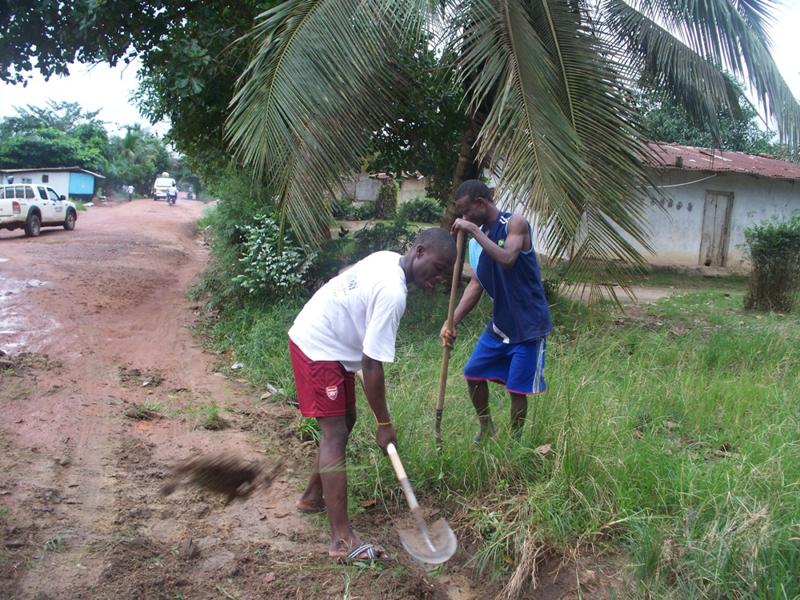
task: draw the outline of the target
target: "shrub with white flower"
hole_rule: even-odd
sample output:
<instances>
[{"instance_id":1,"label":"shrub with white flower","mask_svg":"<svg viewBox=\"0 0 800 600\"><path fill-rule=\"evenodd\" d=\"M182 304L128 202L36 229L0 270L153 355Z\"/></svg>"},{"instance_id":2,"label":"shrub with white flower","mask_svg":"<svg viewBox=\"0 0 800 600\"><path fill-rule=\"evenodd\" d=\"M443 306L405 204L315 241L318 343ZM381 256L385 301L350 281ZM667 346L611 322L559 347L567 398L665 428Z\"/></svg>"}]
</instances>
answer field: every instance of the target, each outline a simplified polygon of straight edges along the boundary
<instances>
[{"instance_id":1,"label":"shrub with white flower","mask_svg":"<svg viewBox=\"0 0 800 600\"><path fill-rule=\"evenodd\" d=\"M274 218L264 215L260 215L254 218L254 224L243 227L244 239L242 246L243 253L239 260L243 271L232 280L251 294L262 294L272 300L290 296L306 287L309 272L317 256L316 252L308 252L284 235L282 253L278 252L280 229Z\"/></svg>"}]
</instances>

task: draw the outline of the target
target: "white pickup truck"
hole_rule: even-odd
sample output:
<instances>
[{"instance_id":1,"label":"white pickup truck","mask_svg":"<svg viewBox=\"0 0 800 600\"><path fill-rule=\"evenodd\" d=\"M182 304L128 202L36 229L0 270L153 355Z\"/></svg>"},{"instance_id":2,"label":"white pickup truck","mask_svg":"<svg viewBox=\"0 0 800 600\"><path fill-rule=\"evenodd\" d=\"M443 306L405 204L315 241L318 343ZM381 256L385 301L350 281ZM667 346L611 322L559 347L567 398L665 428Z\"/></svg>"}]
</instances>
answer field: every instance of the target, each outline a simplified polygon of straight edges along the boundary
<instances>
[{"instance_id":1,"label":"white pickup truck","mask_svg":"<svg viewBox=\"0 0 800 600\"><path fill-rule=\"evenodd\" d=\"M42 226L62 226L67 230L74 230L77 219L77 209L74 203L57 194L52 188L42 185L24 183L0 185L0 229L7 229L12 230L23 227L26 236L37 237Z\"/></svg>"}]
</instances>

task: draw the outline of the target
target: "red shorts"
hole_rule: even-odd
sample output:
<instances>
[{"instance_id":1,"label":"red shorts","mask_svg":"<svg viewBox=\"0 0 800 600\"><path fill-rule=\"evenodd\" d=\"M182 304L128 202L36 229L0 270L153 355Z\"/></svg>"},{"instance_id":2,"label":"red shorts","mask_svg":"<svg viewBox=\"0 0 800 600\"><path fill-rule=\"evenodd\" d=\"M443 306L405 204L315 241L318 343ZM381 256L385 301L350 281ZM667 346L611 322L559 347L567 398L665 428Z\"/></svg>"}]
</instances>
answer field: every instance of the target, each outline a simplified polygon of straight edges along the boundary
<instances>
[{"instance_id":1,"label":"red shorts","mask_svg":"<svg viewBox=\"0 0 800 600\"><path fill-rule=\"evenodd\" d=\"M289 343L290 356L296 384L297 398L300 411L304 417L321 417L344 416L347 412L346 407L356 402L354 373L346 371L342 364L337 361L311 361L290 338Z\"/></svg>"}]
</instances>

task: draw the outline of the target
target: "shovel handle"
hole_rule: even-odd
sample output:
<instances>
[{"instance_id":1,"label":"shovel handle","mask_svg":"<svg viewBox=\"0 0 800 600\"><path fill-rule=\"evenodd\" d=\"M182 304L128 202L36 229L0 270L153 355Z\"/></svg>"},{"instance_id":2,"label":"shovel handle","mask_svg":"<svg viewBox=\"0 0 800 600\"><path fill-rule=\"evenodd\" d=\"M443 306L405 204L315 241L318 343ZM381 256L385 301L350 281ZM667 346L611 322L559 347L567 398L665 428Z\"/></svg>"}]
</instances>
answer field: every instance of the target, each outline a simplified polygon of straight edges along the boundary
<instances>
[{"instance_id":1,"label":"shovel handle","mask_svg":"<svg viewBox=\"0 0 800 600\"><path fill-rule=\"evenodd\" d=\"M410 509L414 512L419 506L414 493L396 449L394 443L389 443L386 450L402 489L404 493Z\"/></svg>"},{"instance_id":2,"label":"shovel handle","mask_svg":"<svg viewBox=\"0 0 800 600\"><path fill-rule=\"evenodd\" d=\"M456 251L456 259L452 276L447 318L447 326L449 330L453 327L454 315L460 279L462 274L464 253L465 233L462 229L457 232ZM437 415L436 425L437 429L437 435L440 431L441 415L443 410L447 380L447 375L451 348L445 345L444 349L439 382L439 393L436 407Z\"/></svg>"}]
</instances>

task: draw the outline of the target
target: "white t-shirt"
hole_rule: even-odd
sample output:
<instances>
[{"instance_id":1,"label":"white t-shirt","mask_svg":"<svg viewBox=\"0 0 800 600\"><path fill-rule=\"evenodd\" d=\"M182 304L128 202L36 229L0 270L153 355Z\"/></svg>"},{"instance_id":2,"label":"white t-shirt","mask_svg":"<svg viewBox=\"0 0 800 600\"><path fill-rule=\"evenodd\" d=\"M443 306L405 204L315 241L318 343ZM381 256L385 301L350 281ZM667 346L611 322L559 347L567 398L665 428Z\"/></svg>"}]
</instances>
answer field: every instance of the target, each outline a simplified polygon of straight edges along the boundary
<instances>
[{"instance_id":1,"label":"white t-shirt","mask_svg":"<svg viewBox=\"0 0 800 600\"><path fill-rule=\"evenodd\" d=\"M340 361L349 372L361 369L362 354L381 362L393 362L395 354L395 343L398 326L405 309L407 290L405 274L399 263L401 255L393 252L381 251L372 254L329 281L315 293L298 315L289 331L290 339L313 361Z\"/></svg>"}]
</instances>

